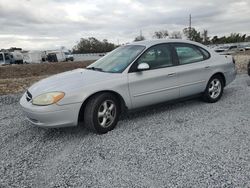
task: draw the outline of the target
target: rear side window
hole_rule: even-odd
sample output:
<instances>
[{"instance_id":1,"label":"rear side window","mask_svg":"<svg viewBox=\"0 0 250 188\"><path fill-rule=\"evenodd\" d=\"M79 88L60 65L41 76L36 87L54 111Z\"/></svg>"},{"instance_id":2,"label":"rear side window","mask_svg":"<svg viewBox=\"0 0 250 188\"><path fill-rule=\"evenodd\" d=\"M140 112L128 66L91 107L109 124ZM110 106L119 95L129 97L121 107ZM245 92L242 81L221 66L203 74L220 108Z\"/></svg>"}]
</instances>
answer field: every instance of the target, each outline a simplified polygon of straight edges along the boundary
<instances>
[{"instance_id":1,"label":"rear side window","mask_svg":"<svg viewBox=\"0 0 250 188\"><path fill-rule=\"evenodd\" d=\"M1 61L5 60L3 58L3 54L0 54L0 61Z\"/></svg>"},{"instance_id":2,"label":"rear side window","mask_svg":"<svg viewBox=\"0 0 250 188\"><path fill-rule=\"evenodd\" d=\"M188 64L202 61L208 59L210 56L210 54L205 50L199 47L197 47L193 45L187 44L175 44L174 46L179 60L179 64L183 65L184 64Z\"/></svg>"},{"instance_id":3,"label":"rear side window","mask_svg":"<svg viewBox=\"0 0 250 188\"><path fill-rule=\"evenodd\" d=\"M205 60L210 58L210 53L206 50L202 48L198 47L201 52L202 52L204 56L204 60Z\"/></svg>"}]
</instances>

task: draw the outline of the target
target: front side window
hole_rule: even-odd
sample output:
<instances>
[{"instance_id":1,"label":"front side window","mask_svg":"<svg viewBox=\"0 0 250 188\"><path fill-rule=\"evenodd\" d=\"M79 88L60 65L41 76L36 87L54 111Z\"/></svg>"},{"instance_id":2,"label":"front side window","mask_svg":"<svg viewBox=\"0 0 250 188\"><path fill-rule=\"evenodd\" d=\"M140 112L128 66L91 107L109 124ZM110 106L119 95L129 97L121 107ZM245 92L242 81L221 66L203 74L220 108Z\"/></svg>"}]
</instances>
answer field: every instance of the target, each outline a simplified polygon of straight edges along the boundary
<instances>
[{"instance_id":1,"label":"front side window","mask_svg":"<svg viewBox=\"0 0 250 188\"><path fill-rule=\"evenodd\" d=\"M142 52L145 48L145 46L137 45L126 45L128 46L123 46L116 49L94 63L87 67L87 69L99 70L100 71L114 73L120 73L124 71L134 60L138 55L142 53Z\"/></svg>"},{"instance_id":2,"label":"front side window","mask_svg":"<svg viewBox=\"0 0 250 188\"><path fill-rule=\"evenodd\" d=\"M160 45L154 46L152 47L143 54L137 61L137 65L141 64L142 63L146 63L149 65L150 69L150 70L155 69L162 68L166 67L173 66L172 56L170 47L166 44L162 44Z\"/></svg>"},{"instance_id":3,"label":"front side window","mask_svg":"<svg viewBox=\"0 0 250 188\"><path fill-rule=\"evenodd\" d=\"M183 65L184 64L188 64L197 62L205 60L204 56L200 50L194 46L192 45L181 44L177 44L176 46L175 44L175 49L179 60L179 64Z\"/></svg>"}]
</instances>

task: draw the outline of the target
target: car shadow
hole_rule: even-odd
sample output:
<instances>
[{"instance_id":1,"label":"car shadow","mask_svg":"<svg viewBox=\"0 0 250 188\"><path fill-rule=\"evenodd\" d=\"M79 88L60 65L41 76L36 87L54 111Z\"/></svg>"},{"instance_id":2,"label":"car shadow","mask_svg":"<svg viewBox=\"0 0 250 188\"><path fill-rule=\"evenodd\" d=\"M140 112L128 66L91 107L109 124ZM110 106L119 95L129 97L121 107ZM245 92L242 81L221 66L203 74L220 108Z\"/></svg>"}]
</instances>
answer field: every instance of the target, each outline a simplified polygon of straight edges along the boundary
<instances>
[{"instance_id":1,"label":"car shadow","mask_svg":"<svg viewBox=\"0 0 250 188\"><path fill-rule=\"evenodd\" d=\"M171 112L172 110L176 110L183 107L184 106L188 105L193 106L204 104L204 103L201 98L197 96L192 96L194 97L185 98L163 103L153 105L142 108L141 108L127 112L121 116L120 120L125 120L129 119L132 120L137 118L141 118L153 116L156 114L168 111Z\"/></svg>"}]
</instances>

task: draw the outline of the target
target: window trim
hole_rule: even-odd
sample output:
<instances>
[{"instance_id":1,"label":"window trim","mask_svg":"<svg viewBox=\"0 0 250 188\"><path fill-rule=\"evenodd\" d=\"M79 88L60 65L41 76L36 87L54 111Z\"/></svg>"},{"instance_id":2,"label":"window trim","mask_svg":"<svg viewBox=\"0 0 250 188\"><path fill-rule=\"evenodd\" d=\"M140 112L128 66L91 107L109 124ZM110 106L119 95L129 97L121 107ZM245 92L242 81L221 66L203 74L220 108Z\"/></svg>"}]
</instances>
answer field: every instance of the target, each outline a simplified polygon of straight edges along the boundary
<instances>
[{"instance_id":1,"label":"window trim","mask_svg":"<svg viewBox=\"0 0 250 188\"><path fill-rule=\"evenodd\" d=\"M156 44L151 46L145 50L144 50L142 54L141 54L135 59L133 63L130 67L128 73L131 73L142 72L154 70L166 68L177 66L178 66L178 60L177 62L175 54L174 49L171 44L172 43L159 43L161 44ZM172 63L172 66L161 67L147 70L141 71L137 70L138 62L139 59L146 53L153 48L157 46L161 46L162 45L167 45L170 51Z\"/></svg>"},{"instance_id":2,"label":"window trim","mask_svg":"<svg viewBox=\"0 0 250 188\"><path fill-rule=\"evenodd\" d=\"M178 62L178 66L187 65L200 62L203 62L211 58L211 55L209 51L200 46L193 44L187 43L183 43L179 42L177 43L171 43L171 45L175 54L176 61ZM190 63L182 64L180 64L179 57L175 48L176 45L190 46L196 49L202 54L203 58L203 60L199 61L195 61ZM207 52L209 56L207 58L206 55L202 52L201 48L202 49Z\"/></svg>"}]
</instances>

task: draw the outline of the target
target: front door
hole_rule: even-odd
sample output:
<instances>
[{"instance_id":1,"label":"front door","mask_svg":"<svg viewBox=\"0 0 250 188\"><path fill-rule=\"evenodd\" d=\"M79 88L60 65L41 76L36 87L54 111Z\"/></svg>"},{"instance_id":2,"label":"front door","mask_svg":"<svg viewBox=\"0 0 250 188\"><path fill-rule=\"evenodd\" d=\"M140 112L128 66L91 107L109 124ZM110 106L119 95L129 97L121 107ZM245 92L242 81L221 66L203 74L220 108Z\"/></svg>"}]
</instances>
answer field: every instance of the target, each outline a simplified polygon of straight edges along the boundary
<instances>
[{"instance_id":1,"label":"front door","mask_svg":"<svg viewBox=\"0 0 250 188\"><path fill-rule=\"evenodd\" d=\"M128 73L129 86L130 94L133 108L136 108L148 105L159 103L165 101L174 99L179 97L178 77L177 68L173 60L172 50L169 45L165 44L162 44L151 47L132 65L132 72ZM144 71L137 71L136 67L142 63L146 63L149 65L149 69Z\"/></svg>"}]
</instances>

